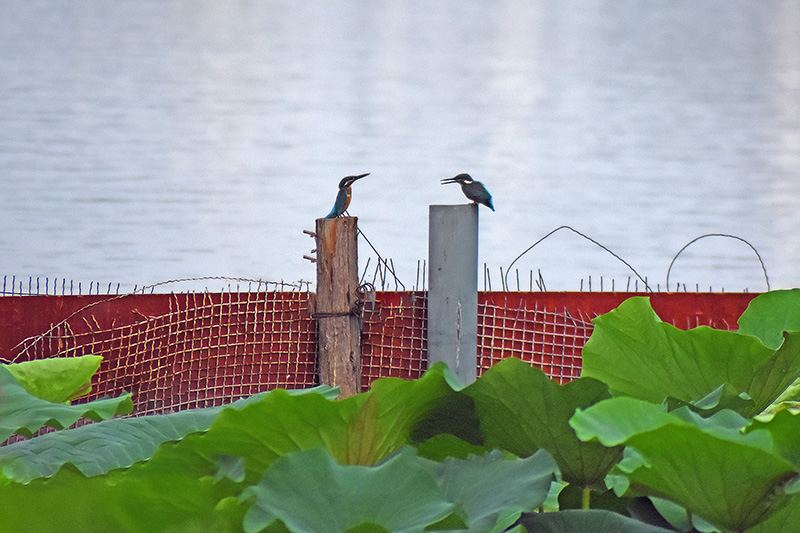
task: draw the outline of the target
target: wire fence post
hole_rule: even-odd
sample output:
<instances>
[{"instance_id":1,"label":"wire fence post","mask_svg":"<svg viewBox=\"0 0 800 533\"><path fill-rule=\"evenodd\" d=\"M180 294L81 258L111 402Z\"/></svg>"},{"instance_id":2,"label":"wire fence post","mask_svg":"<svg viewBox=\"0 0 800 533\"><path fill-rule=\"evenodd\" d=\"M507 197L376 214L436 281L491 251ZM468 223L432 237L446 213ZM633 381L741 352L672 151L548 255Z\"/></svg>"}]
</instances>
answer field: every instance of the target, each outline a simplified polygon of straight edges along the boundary
<instances>
[{"instance_id":1,"label":"wire fence post","mask_svg":"<svg viewBox=\"0 0 800 533\"><path fill-rule=\"evenodd\" d=\"M321 383L339 387L342 398L360 393L361 369L361 320L358 297L357 234L357 217L341 217L330 219L316 219L317 259L317 291L315 316L317 320L318 342L318 369Z\"/></svg>"},{"instance_id":2,"label":"wire fence post","mask_svg":"<svg viewBox=\"0 0 800 533\"><path fill-rule=\"evenodd\" d=\"M431 205L429 217L429 251L428 334L428 364L444 360L464 385L475 381L477 374L477 293L478 259L478 208L475 204L460 205Z\"/></svg>"}]
</instances>

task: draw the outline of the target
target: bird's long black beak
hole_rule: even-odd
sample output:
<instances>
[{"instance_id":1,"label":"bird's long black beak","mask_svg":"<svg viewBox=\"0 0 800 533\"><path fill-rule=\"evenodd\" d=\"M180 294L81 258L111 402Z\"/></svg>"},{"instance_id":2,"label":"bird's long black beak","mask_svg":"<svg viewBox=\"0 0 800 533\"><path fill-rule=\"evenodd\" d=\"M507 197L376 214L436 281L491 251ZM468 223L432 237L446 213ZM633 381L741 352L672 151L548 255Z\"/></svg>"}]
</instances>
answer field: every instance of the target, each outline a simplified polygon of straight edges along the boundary
<instances>
[{"instance_id":1,"label":"bird's long black beak","mask_svg":"<svg viewBox=\"0 0 800 533\"><path fill-rule=\"evenodd\" d=\"M452 178L446 178L441 180L441 184L447 184L454 183L458 183L457 179L454 177L450 177Z\"/></svg>"},{"instance_id":2,"label":"bird's long black beak","mask_svg":"<svg viewBox=\"0 0 800 533\"><path fill-rule=\"evenodd\" d=\"M364 177L368 176L371 173L366 173L364 174L353 176L353 181L355 181Z\"/></svg>"}]
</instances>

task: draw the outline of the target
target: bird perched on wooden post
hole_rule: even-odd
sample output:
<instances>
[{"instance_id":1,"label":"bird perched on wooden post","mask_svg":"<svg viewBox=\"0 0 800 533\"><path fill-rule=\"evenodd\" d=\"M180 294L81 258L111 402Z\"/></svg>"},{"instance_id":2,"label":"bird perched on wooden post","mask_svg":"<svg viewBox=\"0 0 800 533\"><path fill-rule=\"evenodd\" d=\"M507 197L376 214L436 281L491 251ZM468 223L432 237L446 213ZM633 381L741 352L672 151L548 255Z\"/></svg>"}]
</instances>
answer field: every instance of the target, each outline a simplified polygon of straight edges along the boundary
<instances>
[{"instance_id":1,"label":"bird perched on wooden post","mask_svg":"<svg viewBox=\"0 0 800 533\"><path fill-rule=\"evenodd\" d=\"M339 189L334 206L329 214L323 218L335 218L341 216L347 209L350 203L352 195L351 186L355 181L369 175L369 173L359 175L349 176L342 179L339 184Z\"/></svg>"},{"instance_id":2,"label":"bird perched on wooden post","mask_svg":"<svg viewBox=\"0 0 800 533\"><path fill-rule=\"evenodd\" d=\"M493 211L495 210L492 201L492 196L481 182L473 180L469 174L462 173L454 177L440 180L442 184L459 183L465 196L475 204L482 204L488 207Z\"/></svg>"}]
</instances>

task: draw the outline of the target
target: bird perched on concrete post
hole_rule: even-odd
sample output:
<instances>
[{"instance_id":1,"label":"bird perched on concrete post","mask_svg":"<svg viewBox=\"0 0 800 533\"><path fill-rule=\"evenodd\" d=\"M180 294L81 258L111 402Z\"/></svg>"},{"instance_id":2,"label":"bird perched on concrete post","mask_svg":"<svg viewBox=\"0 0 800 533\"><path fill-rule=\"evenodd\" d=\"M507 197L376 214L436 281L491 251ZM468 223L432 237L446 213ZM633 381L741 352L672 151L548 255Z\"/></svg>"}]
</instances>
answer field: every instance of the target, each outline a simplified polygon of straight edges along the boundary
<instances>
[{"instance_id":1,"label":"bird perched on concrete post","mask_svg":"<svg viewBox=\"0 0 800 533\"><path fill-rule=\"evenodd\" d=\"M492 196L481 182L473 180L469 174L461 173L454 177L440 180L442 184L459 183L465 196L475 204L482 204L488 207L493 211L495 210L492 201Z\"/></svg>"},{"instance_id":2,"label":"bird perched on concrete post","mask_svg":"<svg viewBox=\"0 0 800 533\"><path fill-rule=\"evenodd\" d=\"M350 203L352 195L351 186L355 181L369 175L369 173L359 175L349 176L342 179L339 184L339 189L334 206L329 214L324 217L326 218L335 218L341 216L347 209Z\"/></svg>"}]
</instances>

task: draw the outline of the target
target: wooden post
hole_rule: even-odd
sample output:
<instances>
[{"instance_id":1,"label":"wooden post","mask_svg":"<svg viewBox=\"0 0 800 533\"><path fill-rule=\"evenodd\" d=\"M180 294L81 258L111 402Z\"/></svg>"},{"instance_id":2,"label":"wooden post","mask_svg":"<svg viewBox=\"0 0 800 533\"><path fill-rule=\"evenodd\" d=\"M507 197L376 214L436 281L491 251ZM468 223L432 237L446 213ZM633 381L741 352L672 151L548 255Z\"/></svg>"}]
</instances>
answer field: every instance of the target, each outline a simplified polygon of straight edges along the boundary
<instances>
[{"instance_id":1,"label":"wooden post","mask_svg":"<svg viewBox=\"0 0 800 533\"><path fill-rule=\"evenodd\" d=\"M431 205L429 215L429 273L427 343L429 364L444 360L464 385L475 381L477 373L477 289L478 243L478 206L469 204L459 205Z\"/></svg>"},{"instance_id":2,"label":"wooden post","mask_svg":"<svg viewBox=\"0 0 800 533\"><path fill-rule=\"evenodd\" d=\"M315 314L318 326L318 369L321 383L339 387L341 398L360 393L361 367L361 317L358 299L357 232L357 217L341 217L330 219L316 219L317 249L317 293Z\"/></svg>"}]
</instances>

